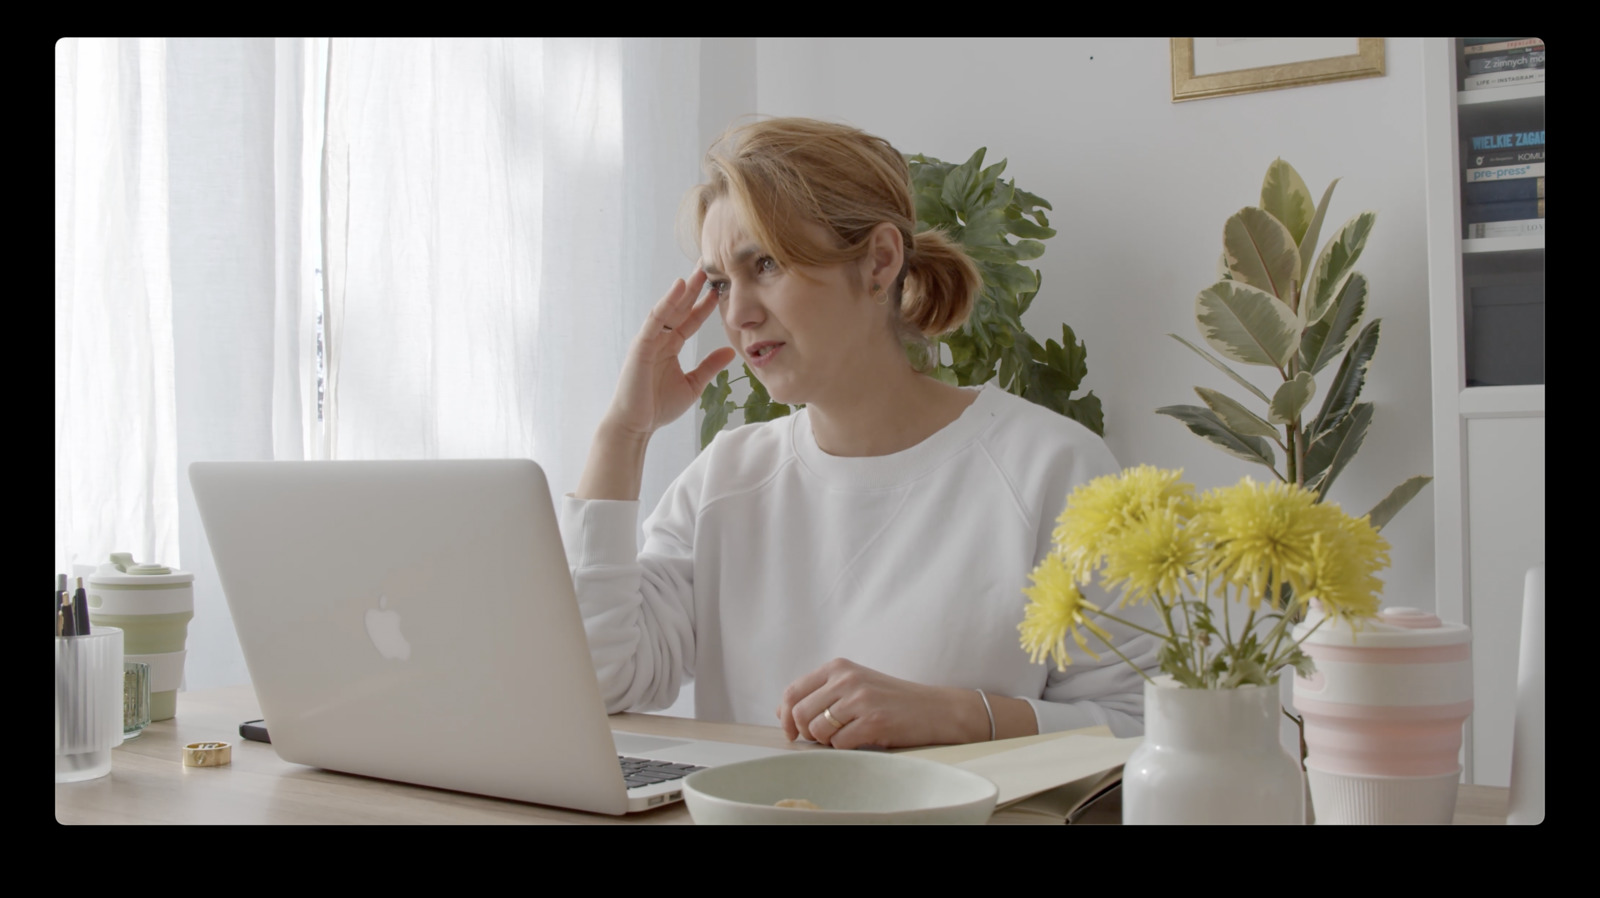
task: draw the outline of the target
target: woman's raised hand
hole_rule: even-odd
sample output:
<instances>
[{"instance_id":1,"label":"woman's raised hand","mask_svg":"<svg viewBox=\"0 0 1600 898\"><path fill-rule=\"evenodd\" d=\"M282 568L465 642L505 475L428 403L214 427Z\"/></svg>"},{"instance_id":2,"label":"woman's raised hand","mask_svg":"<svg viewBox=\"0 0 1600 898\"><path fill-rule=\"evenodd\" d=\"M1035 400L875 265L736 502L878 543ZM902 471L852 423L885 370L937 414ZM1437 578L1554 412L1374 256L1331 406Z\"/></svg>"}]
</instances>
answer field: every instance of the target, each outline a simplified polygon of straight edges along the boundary
<instances>
[{"instance_id":1,"label":"woman's raised hand","mask_svg":"<svg viewBox=\"0 0 1600 898\"><path fill-rule=\"evenodd\" d=\"M736 357L734 349L725 346L712 351L696 368L684 373L678 359L680 351L716 308L718 297L713 291L702 296L707 274L698 270L686 280L679 278L651 311L629 349L605 424L628 436L644 438L679 417L696 402L710 380Z\"/></svg>"}]
</instances>

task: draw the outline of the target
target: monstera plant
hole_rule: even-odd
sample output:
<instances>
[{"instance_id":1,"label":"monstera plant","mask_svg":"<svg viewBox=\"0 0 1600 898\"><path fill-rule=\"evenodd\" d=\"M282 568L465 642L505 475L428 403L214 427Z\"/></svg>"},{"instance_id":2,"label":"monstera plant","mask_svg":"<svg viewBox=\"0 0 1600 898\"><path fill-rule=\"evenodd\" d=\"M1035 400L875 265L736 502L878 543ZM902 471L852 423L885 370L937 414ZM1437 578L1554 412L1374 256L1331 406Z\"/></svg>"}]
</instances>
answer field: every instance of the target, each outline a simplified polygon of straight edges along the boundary
<instances>
[{"instance_id":1,"label":"monstera plant","mask_svg":"<svg viewBox=\"0 0 1600 898\"><path fill-rule=\"evenodd\" d=\"M910 344L906 351L915 365L948 384L968 386L995 380L1008 391L1081 422L1099 435L1105 433L1100 399L1091 392L1074 398L1087 371L1085 346L1064 323L1060 343L1048 338L1043 345L1023 328L1021 317L1041 288L1042 274L1022 263L1036 259L1045 251L1043 240L1055 235L1043 210L1053 209L1048 202L1001 179L1007 160L983 167L984 147L962 164L950 163L919 154L906 157L912 176L919 230L938 228L962 245L979 269L983 287L968 319L960 329L936 339L930 346ZM725 370L702 392L702 448L725 426L734 410L741 410L746 423L769 420L791 413L791 407L774 401L746 366L742 376L730 379ZM731 399L735 382L748 380L749 396L741 406Z\"/></svg>"},{"instance_id":2,"label":"monstera plant","mask_svg":"<svg viewBox=\"0 0 1600 898\"><path fill-rule=\"evenodd\" d=\"M1354 266L1375 223L1375 212L1363 211L1344 223L1318 253L1319 234L1337 179L1329 185L1317 205L1298 172L1280 158L1268 167L1259 205L1241 209L1225 222L1218 280L1200 292L1194 303L1200 336L1222 358L1170 333L1245 390L1244 403L1204 386L1195 388L1204 406L1178 405L1157 409L1231 454L1270 469L1277 478L1315 491L1320 502L1359 450L1373 419L1373 405L1358 400L1379 340L1380 320L1365 321L1369 282ZM1368 513L1372 526L1380 529L1432 479L1417 475L1398 485ZM1232 369L1228 362L1271 368L1282 382L1269 394ZM1338 365L1320 391L1317 379L1337 361Z\"/></svg>"}]
</instances>

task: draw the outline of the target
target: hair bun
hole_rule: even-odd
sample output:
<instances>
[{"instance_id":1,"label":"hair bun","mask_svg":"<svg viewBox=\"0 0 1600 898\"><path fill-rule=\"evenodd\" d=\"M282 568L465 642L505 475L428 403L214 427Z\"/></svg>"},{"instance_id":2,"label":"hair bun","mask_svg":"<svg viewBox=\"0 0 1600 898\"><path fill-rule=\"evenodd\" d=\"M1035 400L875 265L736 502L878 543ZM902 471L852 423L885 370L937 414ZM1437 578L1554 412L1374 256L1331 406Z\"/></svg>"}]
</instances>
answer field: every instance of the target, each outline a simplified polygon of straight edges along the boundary
<instances>
[{"instance_id":1,"label":"hair bun","mask_svg":"<svg viewBox=\"0 0 1600 898\"><path fill-rule=\"evenodd\" d=\"M967 320L982 284L981 276L975 264L962 247L941 231L929 230L915 234L907 258L907 274L901 302L901 318L926 337L935 337L956 330Z\"/></svg>"}]
</instances>

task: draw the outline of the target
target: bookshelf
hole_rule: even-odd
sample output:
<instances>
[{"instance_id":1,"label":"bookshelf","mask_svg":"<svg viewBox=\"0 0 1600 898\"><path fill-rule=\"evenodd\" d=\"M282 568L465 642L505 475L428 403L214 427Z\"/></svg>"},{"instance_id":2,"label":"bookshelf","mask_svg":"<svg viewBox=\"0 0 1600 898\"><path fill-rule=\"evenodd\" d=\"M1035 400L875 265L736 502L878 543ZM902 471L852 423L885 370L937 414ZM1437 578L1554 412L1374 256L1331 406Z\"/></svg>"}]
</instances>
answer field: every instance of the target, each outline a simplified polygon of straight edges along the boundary
<instances>
[{"instance_id":1,"label":"bookshelf","mask_svg":"<svg viewBox=\"0 0 1600 898\"><path fill-rule=\"evenodd\" d=\"M1474 712L1468 723L1463 755L1463 780L1504 787L1509 780L1523 578L1528 567L1544 561L1544 234L1467 239L1462 219L1463 138L1502 131L1544 130L1544 85L1540 83L1460 91L1463 56L1460 39L1438 38L1423 40L1425 164L1433 410L1436 598L1440 616L1467 623L1473 630Z\"/></svg>"}]
</instances>

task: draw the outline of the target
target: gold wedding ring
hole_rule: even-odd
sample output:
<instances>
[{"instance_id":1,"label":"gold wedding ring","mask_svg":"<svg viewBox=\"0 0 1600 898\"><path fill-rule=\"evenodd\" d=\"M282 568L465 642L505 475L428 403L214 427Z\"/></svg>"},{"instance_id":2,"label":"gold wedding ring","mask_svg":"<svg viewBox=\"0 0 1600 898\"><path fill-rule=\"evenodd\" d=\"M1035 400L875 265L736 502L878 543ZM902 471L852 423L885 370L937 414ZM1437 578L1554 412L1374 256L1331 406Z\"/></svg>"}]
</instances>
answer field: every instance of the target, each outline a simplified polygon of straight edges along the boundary
<instances>
[{"instance_id":1,"label":"gold wedding ring","mask_svg":"<svg viewBox=\"0 0 1600 898\"><path fill-rule=\"evenodd\" d=\"M231 744L224 742L196 742L183 747L183 764L187 767L213 767L231 764Z\"/></svg>"},{"instance_id":2,"label":"gold wedding ring","mask_svg":"<svg viewBox=\"0 0 1600 898\"><path fill-rule=\"evenodd\" d=\"M831 706L825 709L822 716L837 729L842 729L844 724L837 720L831 712Z\"/></svg>"}]
</instances>

